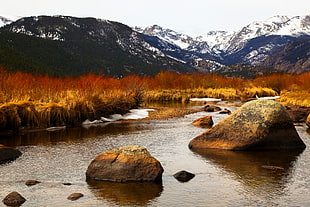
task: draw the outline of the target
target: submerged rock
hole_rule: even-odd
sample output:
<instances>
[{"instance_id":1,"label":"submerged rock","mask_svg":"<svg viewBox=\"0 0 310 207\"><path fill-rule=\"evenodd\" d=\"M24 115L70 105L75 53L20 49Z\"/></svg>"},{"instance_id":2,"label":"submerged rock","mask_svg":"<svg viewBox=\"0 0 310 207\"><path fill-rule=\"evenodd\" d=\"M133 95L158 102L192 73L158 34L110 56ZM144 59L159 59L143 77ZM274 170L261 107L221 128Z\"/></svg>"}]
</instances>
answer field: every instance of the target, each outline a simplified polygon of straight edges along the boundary
<instances>
[{"instance_id":1,"label":"submerged rock","mask_svg":"<svg viewBox=\"0 0 310 207\"><path fill-rule=\"evenodd\" d=\"M231 111L227 109L225 109L221 111L220 110L219 114L226 114L230 115L231 113Z\"/></svg>"},{"instance_id":2,"label":"submerged rock","mask_svg":"<svg viewBox=\"0 0 310 207\"><path fill-rule=\"evenodd\" d=\"M86 173L86 177L97 180L109 181L120 182L141 181L160 182L162 178L163 169L159 161L150 155L146 148L139 146L125 146L106 152L102 153L95 158L89 165Z\"/></svg>"},{"instance_id":3,"label":"submerged rock","mask_svg":"<svg viewBox=\"0 0 310 207\"><path fill-rule=\"evenodd\" d=\"M12 147L3 146L5 145L0 144L0 163L14 160L20 156L22 155L22 154L19 150L11 148Z\"/></svg>"},{"instance_id":4,"label":"submerged rock","mask_svg":"<svg viewBox=\"0 0 310 207\"><path fill-rule=\"evenodd\" d=\"M209 112L214 112L221 111L221 108L217 106L213 106L207 105L204 107L204 111Z\"/></svg>"},{"instance_id":5,"label":"submerged rock","mask_svg":"<svg viewBox=\"0 0 310 207\"><path fill-rule=\"evenodd\" d=\"M193 139L189 144L189 148L212 148L228 150L261 150L304 149L306 146L299 136L288 114L283 106L279 103L272 100L255 100L247 103L209 130Z\"/></svg>"},{"instance_id":6,"label":"submerged rock","mask_svg":"<svg viewBox=\"0 0 310 207\"><path fill-rule=\"evenodd\" d=\"M183 171L180 171L176 173L173 175L178 181L183 182L187 182L196 176L195 175L195 174L182 170Z\"/></svg>"},{"instance_id":7,"label":"submerged rock","mask_svg":"<svg viewBox=\"0 0 310 207\"><path fill-rule=\"evenodd\" d=\"M73 201L77 200L85 195L81 194L83 193L74 193L70 195L66 198L69 200Z\"/></svg>"},{"instance_id":8,"label":"submerged rock","mask_svg":"<svg viewBox=\"0 0 310 207\"><path fill-rule=\"evenodd\" d=\"M203 128L210 128L212 127L214 123L212 119L212 116L206 116L195 120L192 124L195 126L197 126Z\"/></svg>"},{"instance_id":9,"label":"submerged rock","mask_svg":"<svg viewBox=\"0 0 310 207\"><path fill-rule=\"evenodd\" d=\"M40 181L34 180L28 180L24 183L28 186L30 186L35 185L41 183Z\"/></svg>"},{"instance_id":10,"label":"submerged rock","mask_svg":"<svg viewBox=\"0 0 310 207\"><path fill-rule=\"evenodd\" d=\"M20 206L27 200L22 196L18 193L19 192L14 191L9 194L3 199L3 203L8 206Z\"/></svg>"}]
</instances>

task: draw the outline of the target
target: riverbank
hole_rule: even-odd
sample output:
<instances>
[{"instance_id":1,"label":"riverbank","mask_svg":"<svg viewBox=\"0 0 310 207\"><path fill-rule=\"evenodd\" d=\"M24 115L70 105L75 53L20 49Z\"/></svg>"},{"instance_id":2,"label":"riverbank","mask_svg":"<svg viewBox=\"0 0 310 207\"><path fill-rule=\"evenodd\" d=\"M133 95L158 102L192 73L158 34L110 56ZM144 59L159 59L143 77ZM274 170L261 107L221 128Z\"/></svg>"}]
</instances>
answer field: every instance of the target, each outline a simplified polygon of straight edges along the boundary
<instances>
[{"instance_id":1,"label":"riverbank","mask_svg":"<svg viewBox=\"0 0 310 207\"><path fill-rule=\"evenodd\" d=\"M223 77L215 74L176 74L168 72L162 72L154 77L142 77L134 75L121 78L113 78L100 75L90 74L78 77L55 78L42 75L35 75L18 72L10 73L0 67L0 130L8 130L17 131L21 129L31 129L68 126L79 126L86 120L99 120L103 117L108 117L113 114L126 114L131 109L137 108L143 103L187 103L193 98L214 98L232 101L243 101L268 96L280 96L280 103L310 107L309 82L310 72L296 76L284 74L273 74L249 80L244 79ZM177 117L189 112L176 109L159 109L150 113L155 119Z\"/></svg>"}]
</instances>

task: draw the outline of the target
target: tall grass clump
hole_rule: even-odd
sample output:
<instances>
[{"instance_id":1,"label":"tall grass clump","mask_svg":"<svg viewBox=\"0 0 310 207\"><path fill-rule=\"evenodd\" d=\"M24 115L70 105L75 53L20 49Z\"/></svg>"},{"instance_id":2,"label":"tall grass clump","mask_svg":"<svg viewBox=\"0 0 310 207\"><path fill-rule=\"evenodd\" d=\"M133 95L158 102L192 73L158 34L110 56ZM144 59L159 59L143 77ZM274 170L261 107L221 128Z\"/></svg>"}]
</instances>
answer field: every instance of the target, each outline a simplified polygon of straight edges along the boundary
<instances>
[{"instance_id":1,"label":"tall grass clump","mask_svg":"<svg viewBox=\"0 0 310 207\"><path fill-rule=\"evenodd\" d=\"M35 75L18 72L16 73L10 73L0 68L0 125L0 129L4 129L17 130L23 128L41 128L57 126L74 126L79 125L87 119L93 120L116 113L124 114L133 108L138 107L142 100L142 86L133 84L129 85L126 81L128 81L129 77L125 80L105 77L101 75L88 74L80 77L56 78L40 75Z\"/></svg>"}]
</instances>

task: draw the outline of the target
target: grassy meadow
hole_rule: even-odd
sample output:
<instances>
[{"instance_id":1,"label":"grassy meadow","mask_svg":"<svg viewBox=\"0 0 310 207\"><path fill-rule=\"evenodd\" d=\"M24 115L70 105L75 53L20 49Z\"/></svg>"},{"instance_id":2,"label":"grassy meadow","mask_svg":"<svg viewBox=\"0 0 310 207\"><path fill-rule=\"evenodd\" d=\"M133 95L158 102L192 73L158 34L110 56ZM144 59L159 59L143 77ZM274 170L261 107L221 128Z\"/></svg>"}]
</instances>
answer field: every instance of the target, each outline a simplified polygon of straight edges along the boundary
<instances>
[{"instance_id":1,"label":"grassy meadow","mask_svg":"<svg viewBox=\"0 0 310 207\"><path fill-rule=\"evenodd\" d=\"M91 120L98 119L103 116L107 117L111 114L118 113L123 114L134 108L138 107L141 103L156 102L185 102L192 98L204 97L219 98L229 100L246 100L258 96L272 96L281 95L279 101L285 104L290 104L310 107L310 72L299 75L277 74L272 74L265 76L261 76L254 79L229 78L214 74L179 74L167 72L162 72L153 77L142 77L134 75L124 77L120 79L91 74L78 77L72 77L58 78L41 75L36 75L19 72L13 73L7 72L4 68L0 68L0 130L14 130L34 128L44 128L58 126L77 126L87 119Z\"/></svg>"}]
</instances>

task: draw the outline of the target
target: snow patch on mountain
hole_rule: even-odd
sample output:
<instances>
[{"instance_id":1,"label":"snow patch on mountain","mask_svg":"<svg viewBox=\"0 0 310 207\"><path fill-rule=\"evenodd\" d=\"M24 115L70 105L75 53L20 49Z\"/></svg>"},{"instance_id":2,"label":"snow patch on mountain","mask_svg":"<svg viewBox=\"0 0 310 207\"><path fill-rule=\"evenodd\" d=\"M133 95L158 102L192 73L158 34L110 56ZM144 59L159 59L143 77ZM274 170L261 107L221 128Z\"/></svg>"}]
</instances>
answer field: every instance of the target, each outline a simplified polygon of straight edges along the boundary
<instances>
[{"instance_id":1,"label":"snow patch on mountain","mask_svg":"<svg viewBox=\"0 0 310 207\"><path fill-rule=\"evenodd\" d=\"M0 27L1 27L5 25L9 24L15 21L21 17L8 15L2 15L4 16L0 16Z\"/></svg>"},{"instance_id":2,"label":"snow patch on mountain","mask_svg":"<svg viewBox=\"0 0 310 207\"><path fill-rule=\"evenodd\" d=\"M142 28L138 29L138 28L135 29L142 33L151 36L155 36L172 44L176 45L182 49L188 48L193 42L194 40L193 38L187 35L176 32L170 29L165 29L157 25L152 25L154 26L147 27L143 29Z\"/></svg>"},{"instance_id":3,"label":"snow patch on mountain","mask_svg":"<svg viewBox=\"0 0 310 207\"><path fill-rule=\"evenodd\" d=\"M278 15L267 19L264 21L256 21L236 31L212 31L194 38L174 31L169 29L165 29L157 25L144 28L134 28L139 32L151 36L155 36L162 40L178 47L184 51L191 52L193 55L193 60L199 57L205 59L207 58L221 62L227 62L227 57L231 57L230 61L234 62L233 56L239 53L243 54L235 61L243 61L254 65L261 63L274 49L282 46L290 40L287 37L287 41L279 41L275 39L269 38L271 42L267 42L267 38L270 36L280 36L280 39L285 36L297 38L303 36L310 36L310 15L304 16L299 16L291 17ZM247 43L256 38L262 38L261 41L265 40L261 37L266 37L265 42L257 43L251 47ZM164 51L171 51L171 44L166 50L163 45L165 44L161 43L160 48Z\"/></svg>"}]
</instances>

